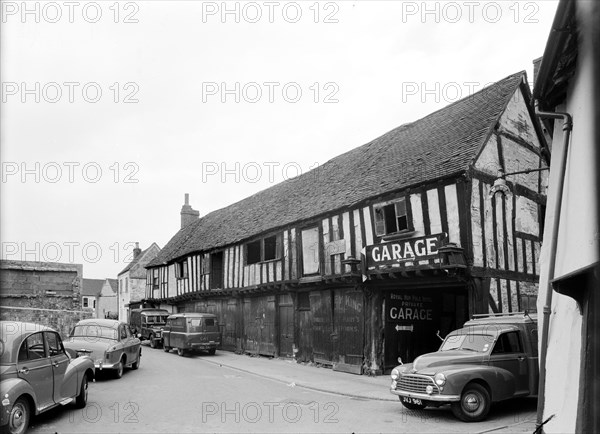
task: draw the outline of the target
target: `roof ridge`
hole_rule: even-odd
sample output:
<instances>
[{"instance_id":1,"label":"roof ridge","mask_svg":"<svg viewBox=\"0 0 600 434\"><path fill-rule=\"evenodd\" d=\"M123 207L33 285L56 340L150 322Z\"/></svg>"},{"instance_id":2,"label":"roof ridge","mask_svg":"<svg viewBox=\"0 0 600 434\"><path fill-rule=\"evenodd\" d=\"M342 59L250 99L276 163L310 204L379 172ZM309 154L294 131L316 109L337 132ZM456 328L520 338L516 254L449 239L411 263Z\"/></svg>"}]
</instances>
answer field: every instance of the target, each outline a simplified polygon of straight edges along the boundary
<instances>
[{"instance_id":1,"label":"roof ridge","mask_svg":"<svg viewBox=\"0 0 600 434\"><path fill-rule=\"evenodd\" d=\"M302 174L266 188L224 207L210 212L177 232L152 261L147 266L152 267L175 260L193 252L207 251L233 244L288 225L346 207L351 203L359 203L373 197L402 189L409 185L428 182L433 174L439 179L468 171L473 155L477 154L489 132L522 82L525 72L521 71L510 75L415 121L403 124L362 145L353 148ZM490 97L482 97L486 91ZM322 172L315 176L317 170Z\"/></svg>"}]
</instances>

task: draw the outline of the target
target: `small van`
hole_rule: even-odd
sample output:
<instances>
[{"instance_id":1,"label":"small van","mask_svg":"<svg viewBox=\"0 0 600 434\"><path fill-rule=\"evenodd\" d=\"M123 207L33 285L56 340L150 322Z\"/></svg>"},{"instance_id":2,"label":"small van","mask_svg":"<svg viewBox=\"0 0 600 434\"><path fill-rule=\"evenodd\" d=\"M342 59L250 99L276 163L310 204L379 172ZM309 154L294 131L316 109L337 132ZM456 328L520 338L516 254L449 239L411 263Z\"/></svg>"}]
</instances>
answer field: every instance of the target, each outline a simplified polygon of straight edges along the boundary
<instances>
[{"instance_id":1,"label":"small van","mask_svg":"<svg viewBox=\"0 0 600 434\"><path fill-rule=\"evenodd\" d=\"M166 323L167 318L171 313L164 309L148 308L143 308L141 309L135 309L131 310L129 322L130 330L137 336L139 333L141 340L149 340L151 348L155 348L161 344L162 340L162 330Z\"/></svg>"},{"instance_id":2,"label":"small van","mask_svg":"<svg viewBox=\"0 0 600 434\"><path fill-rule=\"evenodd\" d=\"M163 348L166 353L172 349L176 349L179 356L185 356L186 353L201 350L207 351L209 354L214 355L221 341L221 336L216 315L205 313L181 313L170 315L167 319L166 324L163 329Z\"/></svg>"}]
</instances>

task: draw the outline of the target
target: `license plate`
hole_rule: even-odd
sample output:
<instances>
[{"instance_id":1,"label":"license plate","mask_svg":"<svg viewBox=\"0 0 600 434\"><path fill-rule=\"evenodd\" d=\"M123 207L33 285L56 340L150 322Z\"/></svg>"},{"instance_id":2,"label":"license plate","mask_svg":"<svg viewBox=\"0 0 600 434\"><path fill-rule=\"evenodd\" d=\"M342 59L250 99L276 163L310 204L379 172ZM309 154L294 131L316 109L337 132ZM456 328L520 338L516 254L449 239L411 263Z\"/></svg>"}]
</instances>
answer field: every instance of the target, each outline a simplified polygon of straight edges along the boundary
<instances>
[{"instance_id":1,"label":"license plate","mask_svg":"<svg viewBox=\"0 0 600 434\"><path fill-rule=\"evenodd\" d=\"M420 399L408 397L402 397L402 402L408 403L411 404L422 405L422 400Z\"/></svg>"}]
</instances>

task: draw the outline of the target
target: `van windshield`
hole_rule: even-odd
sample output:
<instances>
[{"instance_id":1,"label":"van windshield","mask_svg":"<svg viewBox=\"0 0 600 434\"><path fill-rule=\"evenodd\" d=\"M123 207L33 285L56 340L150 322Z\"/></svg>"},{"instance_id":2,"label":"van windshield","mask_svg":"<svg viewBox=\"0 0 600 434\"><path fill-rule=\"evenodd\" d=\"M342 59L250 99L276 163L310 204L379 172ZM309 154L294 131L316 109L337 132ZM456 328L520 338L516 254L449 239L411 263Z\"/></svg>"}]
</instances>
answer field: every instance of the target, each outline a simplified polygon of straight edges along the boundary
<instances>
[{"instance_id":1,"label":"van windshield","mask_svg":"<svg viewBox=\"0 0 600 434\"><path fill-rule=\"evenodd\" d=\"M146 323L149 324L154 324L163 325L167 322L166 321L168 315L150 315L146 316Z\"/></svg>"},{"instance_id":2,"label":"van windshield","mask_svg":"<svg viewBox=\"0 0 600 434\"><path fill-rule=\"evenodd\" d=\"M476 334L454 334L446 337L439 350L439 351L460 350L467 350L481 352L485 352L489 350L494 341L494 337L490 335Z\"/></svg>"}]
</instances>

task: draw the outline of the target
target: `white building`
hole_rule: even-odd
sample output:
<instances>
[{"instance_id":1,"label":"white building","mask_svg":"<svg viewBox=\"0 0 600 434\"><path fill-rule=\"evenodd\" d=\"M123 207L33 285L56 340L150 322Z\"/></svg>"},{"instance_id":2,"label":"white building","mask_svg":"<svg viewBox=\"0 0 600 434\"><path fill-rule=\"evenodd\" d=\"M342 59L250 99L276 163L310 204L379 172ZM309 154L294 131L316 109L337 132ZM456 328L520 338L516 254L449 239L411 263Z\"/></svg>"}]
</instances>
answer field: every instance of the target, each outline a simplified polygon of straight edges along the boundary
<instances>
[{"instance_id":1,"label":"white building","mask_svg":"<svg viewBox=\"0 0 600 434\"><path fill-rule=\"evenodd\" d=\"M538 410L538 424L544 423L544 432L600 432L600 315L598 195L600 128L598 78L600 74L600 2L585 0L560 0L556 15L536 80L534 95L540 111L561 113L552 115L541 115L548 130L553 135L546 219L540 261L539 310L540 386Z\"/></svg>"}]
</instances>

